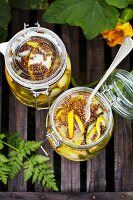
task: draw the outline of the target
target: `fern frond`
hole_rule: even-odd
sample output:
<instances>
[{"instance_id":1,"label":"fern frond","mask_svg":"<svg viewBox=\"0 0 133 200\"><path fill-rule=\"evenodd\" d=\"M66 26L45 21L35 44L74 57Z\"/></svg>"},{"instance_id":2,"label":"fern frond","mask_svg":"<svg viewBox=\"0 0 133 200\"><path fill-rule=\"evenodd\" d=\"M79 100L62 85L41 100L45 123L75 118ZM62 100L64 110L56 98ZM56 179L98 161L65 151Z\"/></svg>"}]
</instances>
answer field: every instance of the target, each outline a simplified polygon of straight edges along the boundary
<instances>
[{"instance_id":1,"label":"fern frond","mask_svg":"<svg viewBox=\"0 0 133 200\"><path fill-rule=\"evenodd\" d=\"M1 133L0 134L0 140L4 139L6 137L5 134Z\"/></svg>"},{"instance_id":2,"label":"fern frond","mask_svg":"<svg viewBox=\"0 0 133 200\"><path fill-rule=\"evenodd\" d=\"M31 151L35 151L41 146L41 142L39 141L26 141L25 144L24 149L25 147L25 151L26 149Z\"/></svg>"},{"instance_id":3,"label":"fern frond","mask_svg":"<svg viewBox=\"0 0 133 200\"><path fill-rule=\"evenodd\" d=\"M0 142L0 150L3 149L4 146L1 140Z\"/></svg>"},{"instance_id":4,"label":"fern frond","mask_svg":"<svg viewBox=\"0 0 133 200\"><path fill-rule=\"evenodd\" d=\"M37 179L38 181L38 183L42 183L42 185L46 184L47 187L56 190L54 191L58 191L58 189L56 185L55 180L54 174L52 169L50 167L52 166L46 161L49 161L49 157L48 157L41 155L32 155L29 159L28 161L25 161L24 166L24 180L28 181L27 180L32 177L32 183L34 183Z\"/></svg>"},{"instance_id":5,"label":"fern frond","mask_svg":"<svg viewBox=\"0 0 133 200\"><path fill-rule=\"evenodd\" d=\"M0 153L0 162L4 163L8 162L8 160L5 155L4 155Z\"/></svg>"},{"instance_id":6,"label":"fern frond","mask_svg":"<svg viewBox=\"0 0 133 200\"><path fill-rule=\"evenodd\" d=\"M10 178L13 179L17 174L20 170L22 165L23 157L24 156L20 153L22 152L18 152L14 150L13 150L9 152L8 157L9 155L9 160L8 165L10 168Z\"/></svg>"},{"instance_id":7,"label":"fern frond","mask_svg":"<svg viewBox=\"0 0 133 200\"><path fill-rule=\"evenodd\" d=\"M24 168L24 180L26 181L31 178L31 177L33 174L34 170L34 166L31 160L31 157L29 160L25 161L23 166Z\"/></svg>"},{"instance_id":8,"label":"fern frond","mask_svg":"<svg viewBox=\"0 0 133 200\"><path fill-rule=\"evenodd\" d=\"M5 184L7 184L8 177L10 170L10 169L7 165L7 164L0 162L0 180Z\"/></svg>"},{"instance_id":9,"label":"fern frond","mask_svg":"<svg viewBox=\"0 0 133 200\"><path fill-rule=\"evenodd\" d=\"M42 155L35 155L35 158L36 162L40 164L46 162L50 160L50 158Z\"/></svg>"},{"instance_id":10,"label":"fern frond","mask_svg":"<svg viewBox=\"0 0 133 200\"><path fill-rule=\"evenodd\" d=\"M37 179L38 176L40 172L38 168L39 167L35 167L33 176L32 177L32 183L34 183Z\"/></svg>"},{"instance_id":11,"label":"fern frond","mask_svg":"<svg viewBox=\"0 0 133 200\"><path fill-rule=\"evenodd\" d=\"M23 139L19 137L19 133L17 132L12 132L14 133L10 133L6 134L7 139L8 138L7 142L8 140L8 144L12 145L13 147L17 148L22 140Z\"/></svg>"}]
</instances>

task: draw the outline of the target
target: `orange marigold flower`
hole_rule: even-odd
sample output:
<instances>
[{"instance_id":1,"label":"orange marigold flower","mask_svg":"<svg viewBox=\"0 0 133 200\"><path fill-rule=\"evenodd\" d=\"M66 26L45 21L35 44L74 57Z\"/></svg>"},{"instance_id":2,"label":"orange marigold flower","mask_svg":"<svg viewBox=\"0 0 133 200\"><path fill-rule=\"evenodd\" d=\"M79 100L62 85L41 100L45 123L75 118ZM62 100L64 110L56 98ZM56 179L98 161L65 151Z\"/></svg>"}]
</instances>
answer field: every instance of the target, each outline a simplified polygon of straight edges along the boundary
<instances>
[{"instance_id":1,"label":"orange marigold flower","mask_svg":"<svg viewBox=\"0 0 133 200\"><path fill-rule=\"evenodd\" d=\"M102 32L102 34L103 38L107 40L108 45L111 47L113 47L117 44L122 44L122 43L126 36L131 36L132 38L133 34L133 30L132 27L129 22L127 22L123 24L119 24L114 28L116 29L111 30L107 30Z\"/></svg>"}]
</instances>

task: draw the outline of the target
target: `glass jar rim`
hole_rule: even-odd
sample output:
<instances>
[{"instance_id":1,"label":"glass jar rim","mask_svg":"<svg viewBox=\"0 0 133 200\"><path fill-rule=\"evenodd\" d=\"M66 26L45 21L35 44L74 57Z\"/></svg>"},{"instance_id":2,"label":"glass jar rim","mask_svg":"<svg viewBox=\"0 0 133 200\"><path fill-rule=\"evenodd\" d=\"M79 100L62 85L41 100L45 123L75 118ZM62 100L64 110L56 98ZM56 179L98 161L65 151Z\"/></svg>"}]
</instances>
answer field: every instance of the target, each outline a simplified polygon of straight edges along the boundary
<instances>
[{"instance_id":1,"label":"glass jar rim","mask_svg":"<svg viewBox=\"0 0 133 200\"><path fill-rule=\"evenodd\" d=\"M49 111L50 119L50 126L52 130L60 141L66 145L73 148L81 149L85 149L93 147L99 144L108 134L112 124L112 119L113 117L112 110L108 101L98 92L97 92L95 96L98 97L101 102L107 106L107 108L109 111L108 117L109 117L108 121L109 121L107 128L105 132L97 141L90 144L80 145L75 144L65 141L59 134L54 125L54 111L55 111L57 107L59 102L65 97L73 92L79 92L77 91L84 92L88 92L88 93L92 92L93 89L92 88L84 87L76 87L67 90L60 95L53 103ZM46 123L46 126L48 129L47 125Z\"/></svg>"},{"instance_id":2,"label":"glass jar rim","mask_svg":"<svg viewBox=\"0 0 133 200\"><path fill-rule=\"evenodd\" d=\"M30 28L26 28L20 31L11 38L8 43L5 55L5 62L6 68L12 79L14 80L21 85L28 88L33 89L41 89L41 88L46 86L47 85L51 85L57 81L63 74L66 68L66 62L67 54L65 46L63 42L57 34L50 30L46 28L40 27L28 27ZM44 80L34 81L28 80L21 77L12 69L10 62L10 58L9 53L11 46L15 40L16 42L18 37L23 37L24 33L25 35L30 32L33 31L37 33L35 34L39 34L39 32L42 38L46 33L47 35L49 34L51 38L53 38L54 43L56 39L56 41L60 46L62 50L61 57L61 63L58 69L59 69L57 75L56 73L51 76L48 78Z\"/></svg>"}]
</instances>

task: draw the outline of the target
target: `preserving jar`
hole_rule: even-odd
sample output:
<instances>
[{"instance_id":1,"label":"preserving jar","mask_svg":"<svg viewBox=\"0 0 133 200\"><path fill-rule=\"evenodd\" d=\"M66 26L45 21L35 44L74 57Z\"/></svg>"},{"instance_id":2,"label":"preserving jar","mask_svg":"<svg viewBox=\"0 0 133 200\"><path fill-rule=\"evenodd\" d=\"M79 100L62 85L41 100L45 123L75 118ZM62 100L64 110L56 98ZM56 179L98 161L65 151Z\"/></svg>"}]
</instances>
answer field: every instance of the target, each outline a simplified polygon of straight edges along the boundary
<instances>
[{"instance_id":1,"label":"preserving jar","mask_svg":"<svg viewBox=\"0 0 133 200\"><path fill-rule=\"evenodd\" d=\"M57 96L67 89L69 85L70 81L71 71L71 63L64 44L60 38L52 31L42 27L38 23L37 25L39 26L35 27L26 28L26 24L24 29L16 34L9 42L0 44L0 50L5 56L5 72L8 83L15 97L23 103L29 106L34 107L39 110L49 108L49 104L55 100Z\"/></svg>"},{"instance_id":2,"label":"preserving jar","mask_svg":"<svg viewBox=\"0 0 133 200\"><path fill-rule=\"evenodd\" d=\"M59 122L58 124L60 118L63 121L67 116L67 123L63 123L72 130L71 124L69 124L69 117L72 113L70 107L75 100L75 99L82 102L84 101L84 97L85 96L81 97L84 93L89 95L92 91L92 88L82 87L76 87L68 90L62 93L54 102L50 108L47 118L46 122L47 130L46 140L48 139L52 147L57 153L66 158L70 160L77 161L82 161L90 159L96 156L106 146L110 139L112 134L114 122L113 118L112 109L116 111L121 116L129 119L133 119L133 75L128 72L124 70L115 70L103 85L100 92L95 95L93 104L97 99L100 103L101 107L106 110L106 128L103 133L99 138L95 136L97 139L92 142L82 142L79 140L74 140L74 137L72 136L68 138L68 131L65 133L67 137L64 137L64 133L65 129L60 129L63 127ZM83 138L82 135L86 132L83 130L83 124L81 124L81 120L75 118L77 114L81 112L80 111L81 107L79 103L74 105L80 110L74 110L74 112L77 112L73 117L75 116L74 121L76 119L76 127L78 124L81 132L77 137ZM98 120L99 118L104 125L103 114L97 118L96 125L95 125L98 131ZM67 114L64 112L66 108L68 100L70 101L69 108ZM41 148L45 153L45 141ZM89 140L89 135L85 137ZM93 130L88 133L91 135ZM82 114L80 118L82 120ZM61 109L64 108L64 110Z\"/></svg>"}]
</instances>

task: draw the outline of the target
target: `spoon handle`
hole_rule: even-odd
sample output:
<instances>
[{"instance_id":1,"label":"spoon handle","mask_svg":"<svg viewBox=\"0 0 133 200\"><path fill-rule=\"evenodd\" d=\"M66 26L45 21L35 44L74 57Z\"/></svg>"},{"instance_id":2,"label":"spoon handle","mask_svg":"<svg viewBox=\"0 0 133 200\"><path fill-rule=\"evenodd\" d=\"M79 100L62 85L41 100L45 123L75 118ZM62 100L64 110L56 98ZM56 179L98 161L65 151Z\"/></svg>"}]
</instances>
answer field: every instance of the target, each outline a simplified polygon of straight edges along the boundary
<instances>
[{"instance_id":1,"label":"spoon handle","mask_svg":"<svg viewBox=\"0 0 133 200\"><path fill-rule=\"evenodd\" d=\"M119 50L116 55L112 63L102 78L92 92L88 99L87 105L88 104L90 105L92 101L92 99L101 86L112 72L123 59L129 54L133 47L133 41L131 37L126 37L124 41L119 49Z\"/></svg>"},{"instance_id":2,"label":"spoon handle","mask_svg":"<svg viewBox=\"0 0 133 200\"><path fill-rule=\"evenodd\" d=\"M92 102L92 100L94 96L97 92L101 86L112 72L117 66L129 53L132 49L133 47L133 41L131 37L126 37L115 57L112 63L102 78L92 92L89 97L86 105L85 108L86 121L88 121L90 118L91 113L90 112L90 106Z\"/></svg>"}]
</instances>

